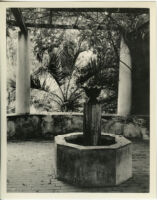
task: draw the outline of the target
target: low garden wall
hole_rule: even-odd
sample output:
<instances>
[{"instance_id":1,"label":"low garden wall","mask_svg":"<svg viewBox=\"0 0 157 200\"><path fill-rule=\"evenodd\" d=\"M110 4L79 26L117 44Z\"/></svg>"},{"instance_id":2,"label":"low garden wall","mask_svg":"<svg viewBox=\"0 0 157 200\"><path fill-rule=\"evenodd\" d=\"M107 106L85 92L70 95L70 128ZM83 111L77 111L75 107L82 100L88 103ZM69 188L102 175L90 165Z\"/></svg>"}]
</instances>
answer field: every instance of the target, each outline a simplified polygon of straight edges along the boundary
<instances>
[{"instance_id":1,"label":"low garden wall","mask_svg":"<svg viewBox=\"0 0 157 200\"><path fill-rule=\"evenodd\" d=\"M53 139L56 135L74 132L82 131L83 127L83 114L79 113L55 113L57 114L43 115L36 114L24 115L17 115L15 114L7 116L7 134L8 140L18 139L22 140L37 139ZM102 115L102 131L105 132L123 135L128 138L136 138L144 140L149 140L149 116L136 116L122 117L115 115Z\"/></svg>"}]
</instances>

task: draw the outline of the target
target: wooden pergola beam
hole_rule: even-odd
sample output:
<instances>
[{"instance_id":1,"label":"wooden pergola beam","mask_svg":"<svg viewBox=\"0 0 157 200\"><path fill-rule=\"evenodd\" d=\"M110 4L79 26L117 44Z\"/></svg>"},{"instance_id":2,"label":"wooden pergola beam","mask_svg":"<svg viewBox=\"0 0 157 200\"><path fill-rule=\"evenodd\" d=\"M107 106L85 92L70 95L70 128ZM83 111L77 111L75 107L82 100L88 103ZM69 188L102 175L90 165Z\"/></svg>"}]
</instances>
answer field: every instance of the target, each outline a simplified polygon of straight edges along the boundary
<instances>
[{"instance_id":1,"label":"wooden pergola beam","mask_svg":"<svg viewBox=\"0 0 157 200\"><path fill-rule=\"evenodd\" d=\"M58 29L74 29L83 30L87 30L92 29L92 27L87 25L67 25L61 24L63 25L59 24L44 24L42 23L38 24L40 23L35 24L29 23L25 23L26 28L27 27L34 28L43 28ZM13 20L9 20L7 21L8 25L14 26L18 26L17 22ZM106 30L106 26L104 25L99 25L97 28L97 30Z\"/></svg>"},{"instance_id":2,"label":"wooden pergola beam","mask_svg":"<svg viewBox=\"0 0 157 200\"><path fill-rule=\"evenodd\" d=\"M23 18L21 11L19 8L11 8L11 10L15 18L16 22L16 24L21 30L24 34L27 34L28 31Z\"/></svg>"},{"instance_id":3,"label":"wooden pergola beam","mask_svg":"<svg viewBox=\"0 0 157 200\"><path fill-rule=\"evenodd\" d=\"M43 9L48 9L53 11L53 12L57 11L55 12L102 12L117 13L139 13L143 14L145 13L149 13L149 8L94 8L88 7L90 8L45 8ZM35 13L40 13L43 11L39 12L38 11Z\"/></svg>"},{"instance_id":4,"label":"wooden pergola beam","mask_svg":"<svg viewBox=\"0 0 157 200\"><path fill-rule=\"evenodd\" d=\"M76 25L56 24L52 24L52 15L53 11L72 12L99 12L118 13L141 13L141 14L145 13L149 13L149 9L145 8L139 8L141 9L136 8L132 9L134 8L54 8L50 9L49 20L50 23L48 24L41 23L39 24L25 23L24 19L21 12L20 8L11 8L11 10L15 18L15 20L9 20L6 22L10 25L19 27L23 33L27 33L27 27L42 28L61 29L70 29L87 30L92 28L88 25L79 25L81 26ZM99 25L97 28L97 30L104 30L105 28L105 26L103 25ZM118 28L117 26L116 29Z\"/></svg>"},{"instance_id":5,"label":"wooden pergola beam","mask_svg":"<svg viewBox=\"0 0 157 200\"><path fill-rule=\"evenodd\" d=\"M88 25L74 25L76 24L72 25L58 24L50 24L38 23L34 24L30 23L25 23L25 31L27 31L27 27L30 28L40 28L57 29L71 29L84 30L88 30L92 29L92 27ZM15 26L19 27L19 23L17 21L13 20L7 20L7 24L11 26ZM98 25L97 30L107 30L105 25ZM138 27L138 31L139 30L148 25L149 25L149 21L147 21L147 22ZM113 27L112 30L117 30L119 27L120 31L122 28L117 25L114 29Z\"/></svg>"}]
</instances>

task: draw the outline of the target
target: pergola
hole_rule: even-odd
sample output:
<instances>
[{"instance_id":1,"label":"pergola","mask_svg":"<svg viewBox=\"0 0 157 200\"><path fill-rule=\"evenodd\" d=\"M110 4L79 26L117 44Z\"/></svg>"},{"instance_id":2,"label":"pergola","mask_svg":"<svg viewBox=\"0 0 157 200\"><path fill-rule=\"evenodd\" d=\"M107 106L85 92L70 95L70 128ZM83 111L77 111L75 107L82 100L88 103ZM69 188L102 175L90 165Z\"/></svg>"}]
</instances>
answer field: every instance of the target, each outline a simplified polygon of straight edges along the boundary
<instances>
[{"instance_id":1,"label":"pergola","mask_svg":"<svg viewBox=\"0 0 157 200\"><path fill-rule=\"evenodd\" d=\"M41 28L62 29L73 29L84 30L92 28L88 24L84 24L78 25L77 23L71 24L60 24L52 23L52 18L53 12L57 12L53 14L59 15L59 12L68 12L73 14L73 11L80 12L94 12L92 13L100 12L104 13L108 16L108 13L128 13L133 12L132 9L124 8L121 9L117 8L104 8L106 9L98 8L76 8L78 9L72 8L60 8L50 9L47 15L48 19L47 23L35 23L26 22L23 16L22 11L18 8L11 8L12 13L15 18L7 21L8 25L17 26L21 29L18 34L18 67L16 79L16 114L26 114L30 113L30 72L30 66L29 59L30 61L29 46L30 41L29 36L29 27ZM131 77L131 60L130 51L122 36L120 48L120 58L122 62L120 62L119 67L118 103L118 114L122 115L126 115L130 113L131 109L132 78ZM139 14L143 13L147 13L150 11L144 8L142 9L134 8L134 12ZM104 30L106 26L102 25L97 26L97 30ZM70 17L75 17L74 14ZM125 67L126 64L129 68Z\"/></svg>"}]
</instances>

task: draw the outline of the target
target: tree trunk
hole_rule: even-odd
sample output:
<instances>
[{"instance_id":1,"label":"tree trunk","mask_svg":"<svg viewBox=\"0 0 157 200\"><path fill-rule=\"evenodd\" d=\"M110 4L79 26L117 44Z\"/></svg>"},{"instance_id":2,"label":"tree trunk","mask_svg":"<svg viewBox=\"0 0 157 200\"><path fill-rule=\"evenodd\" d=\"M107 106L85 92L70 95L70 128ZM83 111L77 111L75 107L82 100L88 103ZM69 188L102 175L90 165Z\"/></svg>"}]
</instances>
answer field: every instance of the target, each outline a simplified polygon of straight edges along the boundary
<instances>
[{"instance_id":1,"label":"tree trunk","mask_svg":"<svg viewBox=\"0 0 157 200\"><path fill-rule=\"evenodd\" d=\"M88 101L88 102L84 104L84 118L83 125L84 143L86 145L90 145L95 146L99 144L101 133L101 104L97 103L99 102L94 102Z\"/></svg>"}]
</instances>

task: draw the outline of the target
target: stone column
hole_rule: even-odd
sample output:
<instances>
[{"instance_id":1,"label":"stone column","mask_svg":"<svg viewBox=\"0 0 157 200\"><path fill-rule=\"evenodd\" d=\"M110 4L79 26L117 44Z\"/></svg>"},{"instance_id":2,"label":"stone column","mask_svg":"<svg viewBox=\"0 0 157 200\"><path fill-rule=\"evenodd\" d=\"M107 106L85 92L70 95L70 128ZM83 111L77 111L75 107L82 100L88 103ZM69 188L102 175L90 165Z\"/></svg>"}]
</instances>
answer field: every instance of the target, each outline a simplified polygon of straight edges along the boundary
<instances>
[{"instance_id":1,"label":"stone column","mask_svg":"<svg viewBox=\"0 0 157 200\"><path fill-rule=\"evenodd\" d=\"M123 37L121 38L120 51L120 55L119 72L119 77L118 94L118 115L126 115L130 114L131 110L132 94L132 80L131 73L132 75L131 67L132 69L131 62L131 58L130 51L126 43L125 42Z\"/></svg>"},{"instance_id":2,"label":"stone column","mask_svg":"<svg viewBox=\"0 0 157 200\"><path fill-rule=\"evenodd\" d=\"M18 64L16 76L16 113L19 114L26 114L30 112L30 76L29 53L29 33L25 33L25 34L20 31L18 35Z\"/></svg>"}]
</instances>

